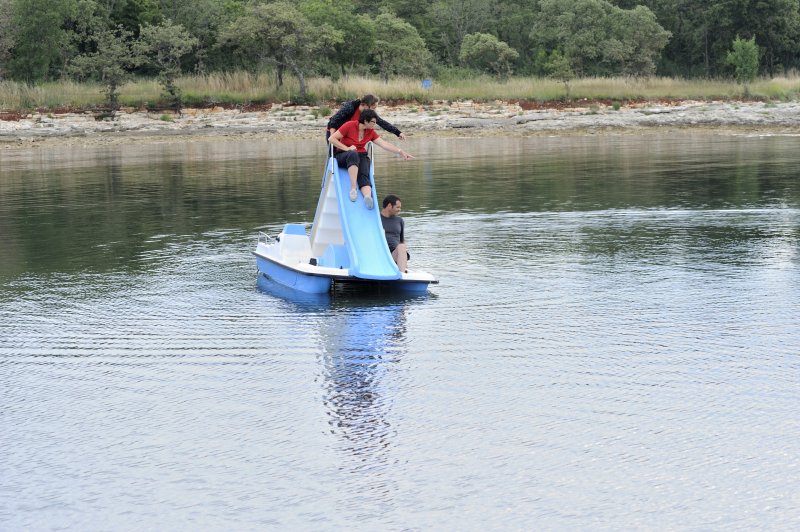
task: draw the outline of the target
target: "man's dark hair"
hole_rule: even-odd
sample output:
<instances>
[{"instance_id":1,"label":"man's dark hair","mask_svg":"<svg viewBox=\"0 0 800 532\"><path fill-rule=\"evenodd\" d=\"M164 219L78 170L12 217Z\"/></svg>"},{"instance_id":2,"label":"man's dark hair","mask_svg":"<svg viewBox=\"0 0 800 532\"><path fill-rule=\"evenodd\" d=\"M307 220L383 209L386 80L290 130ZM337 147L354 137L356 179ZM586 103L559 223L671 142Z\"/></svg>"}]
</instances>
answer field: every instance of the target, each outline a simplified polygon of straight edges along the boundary
<instances>
[{"instance_id":1,"label":"man's dark hair","mask_svg":"<svg viewBox=\"0 0 800 532\"><path fill-rule=\"evenodd\" d=\"M358 123L365 123L370 122L374 119L377 120L378 116L376 112L370 109L366 109L360 113Z\"/></svg>"},{"instance_id":2,"label":"man's dark hair","mask_svg":"<svg viewBox=\"0 0 800 532\"><path fill-rule=\"evenodd\" d=\"M391 194L386 196L383 200L383 208L386 208L390 203L393 207L398 201L401 201L399 197Z\"/></svg>"}]
</instances>

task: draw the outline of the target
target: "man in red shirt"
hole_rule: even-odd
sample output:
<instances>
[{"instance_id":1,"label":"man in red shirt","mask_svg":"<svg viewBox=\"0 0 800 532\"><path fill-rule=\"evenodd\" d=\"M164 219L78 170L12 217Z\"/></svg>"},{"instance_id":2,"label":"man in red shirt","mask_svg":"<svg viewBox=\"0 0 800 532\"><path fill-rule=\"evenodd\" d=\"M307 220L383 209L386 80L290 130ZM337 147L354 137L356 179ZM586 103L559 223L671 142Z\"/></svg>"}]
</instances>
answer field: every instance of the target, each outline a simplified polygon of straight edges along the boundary
<instances>
[{"instance_id":1,"label":"man in red shirt","mask_svg":"<svg viewBox=\"0 0 800 532\"><path fill-rule=\"evenodd\" d=\"M330 137L330 142L336 149L334 155L339 167L348 169L351 182L351 189L349 195L350 201L356 201L359 188L363 194L365 203L368 209L372 209L374 205L370 180L369 176L370 162L365 146L370 141L387 151L400 155L407 161L415 158L380 138L374 129L378 119L378 114L374 110L368 109L360 113L358 122L352 121L346 123Z\"/></svg>"}]
</instances>

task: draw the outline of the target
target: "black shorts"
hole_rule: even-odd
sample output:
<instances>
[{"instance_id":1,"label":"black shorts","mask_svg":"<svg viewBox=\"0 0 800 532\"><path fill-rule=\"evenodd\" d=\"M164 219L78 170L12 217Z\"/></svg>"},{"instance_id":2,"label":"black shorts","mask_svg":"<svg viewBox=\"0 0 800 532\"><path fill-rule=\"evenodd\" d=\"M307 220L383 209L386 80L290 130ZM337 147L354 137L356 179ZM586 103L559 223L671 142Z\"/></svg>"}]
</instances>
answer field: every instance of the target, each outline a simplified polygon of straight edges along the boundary
<instances>
[{"instance_id":1,"label":"black shorts","mask_svg":"<svg viewBox=\"0 0 800 532\"><path fill-rule=\"evenodd\" d=\"M396 248L396 245L394 248L390 248L390 253L393 253ZM407 260L410 260L410 253L407 252Z\"/></svg>"},{"instance_id":2,"label":"black shorts","mask_svg":"<svg viewBox=\"0 0 800 532\"><path fill-rule=\"evenodd\" d=\"M334 155L340 168L347 168L354 166L358 166L357 181L357 186L360 188L366 186L371 186L370 175L369 177L370 167L370 160L367 153L359 153L354 150L348 151L336 150Z\"/></svg>"}]
</instances>

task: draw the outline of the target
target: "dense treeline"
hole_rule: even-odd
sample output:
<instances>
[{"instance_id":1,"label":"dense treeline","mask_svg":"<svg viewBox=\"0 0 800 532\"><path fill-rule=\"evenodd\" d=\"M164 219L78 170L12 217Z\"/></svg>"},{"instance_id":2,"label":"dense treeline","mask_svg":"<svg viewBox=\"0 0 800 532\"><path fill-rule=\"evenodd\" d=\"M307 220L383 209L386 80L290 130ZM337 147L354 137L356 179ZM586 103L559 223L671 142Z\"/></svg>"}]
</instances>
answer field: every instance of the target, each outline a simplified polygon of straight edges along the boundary
<instances>
[{"instance_id":1,"label":"dense treeline","mask_svg":"<svg viewBox=\"0 0 800 532\"><path fill-rule=\"evenodd\" d=\"M759 73L774 76L800 64L800 19L796 0L297 0L0 0L0 83L4 77L31 83L62 79L101 80L114 104L116 87L129 75L159 76L168 99L181 98L174 81L179 74L242 70L271 73L277 87L287 75L297 78L303 94L307 76L326 76L334 80L354 73L379 75L385 81L393 75L431 76L442 81L480 70L489 72L501 79L513 75L552 75L568 83L573 77L618 75L635 76L732 77L739 74L728 55L737 37L756 42Z\"/></svg>"}]
</instances>

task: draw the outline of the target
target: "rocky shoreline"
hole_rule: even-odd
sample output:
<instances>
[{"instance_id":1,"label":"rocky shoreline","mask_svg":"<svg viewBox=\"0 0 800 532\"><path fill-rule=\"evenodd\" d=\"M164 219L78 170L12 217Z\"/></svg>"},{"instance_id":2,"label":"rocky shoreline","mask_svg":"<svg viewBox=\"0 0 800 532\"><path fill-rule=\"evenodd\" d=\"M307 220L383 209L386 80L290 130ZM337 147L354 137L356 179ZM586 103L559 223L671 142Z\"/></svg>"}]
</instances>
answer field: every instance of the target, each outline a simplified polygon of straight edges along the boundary
<instances>
[{"instance_id":1,"label":"rocky shoreline","mask_svg":"<svg viewBox=\"0 0 800 532\"><path fill-rule=\"evenodd\" d=\"M785 103L702 101L643 102L622 106L618 111L609 105L578 101L573 102L574 107L555 109L525 109L518 104L498 101L489 104L465 101L378 108L378 114L398 127L409 137L512 137L682 133L735 135L748 134L800 134L800 104L793 102ZM35 113L18 120L0 120L0 149L59 146L109 145L149 142L187 142L230 141L246 139L322 139L327 119L319 115L319 107L275 105L270 110L251 112L217 107L210 109L184 109L181 115L128 108L123 109L114 116L106 116L94 111L54 114Z\"/></svg>"}]
</instances>

